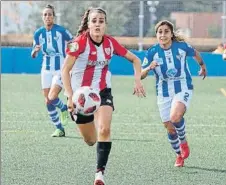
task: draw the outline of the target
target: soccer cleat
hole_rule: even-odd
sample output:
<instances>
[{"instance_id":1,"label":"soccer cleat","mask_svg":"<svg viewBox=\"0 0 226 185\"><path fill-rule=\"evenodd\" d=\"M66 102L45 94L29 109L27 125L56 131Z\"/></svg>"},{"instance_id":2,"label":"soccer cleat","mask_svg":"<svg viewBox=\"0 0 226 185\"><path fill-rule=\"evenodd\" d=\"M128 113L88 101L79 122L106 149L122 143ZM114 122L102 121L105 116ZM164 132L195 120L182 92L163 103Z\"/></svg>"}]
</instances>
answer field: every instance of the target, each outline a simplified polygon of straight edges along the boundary
<instances>
[{"instance_id":1,"label":"soccer cleat","mask_svg":"<svg viewBox=\"0 0 226 185\"><path fill-rule=\"evenodd\" d=\"M69 115L68 117L68 111L66 110L62 112L60 112L60 120L63 126L66 126L68 123L68 119Z\"/></svg>"},{"instance_id":2,"label":"soccer cleat","mask_svg":"<svg viewBox=\"0 0 226 185\"><path fill-rule=\"evenodd\" d=\"M104 172L100 171L95 174L95 178L94 185L105 185L103 174L103 173Z\"/></svg>"},{"instance_id":3,"label":"soccer cleat","mask_svg":"<svg viewBox=\"0 0 226 185\"><path fill-rule=\"evenodd\" d=\"M190 151L189 147L187 142L180 144L181 155L183 159L185 159L189 157Z\"/></svg>"},{"instance_id":4,"label":"soccer cleat","mask_svg":"<svg viewBox=\"0 0 226 185\"><path fill-rule=\"evenodd\" d=\"M184 160L181 155L177 155L175 163L175 165L173 166L178 167L183 167L184 165Z\"/></svg>"},{"instance_id":5,"label":"soccer cleat","mask_svg":"<svg viewBox=\"0 0 226 185\"><path fill-rule=\"evenodd\" d=\"M50 136L55 137L65 137L65 132L63 128L63 130L59 129L56 129L52 135Z\"/></svg>"}]
</instances>

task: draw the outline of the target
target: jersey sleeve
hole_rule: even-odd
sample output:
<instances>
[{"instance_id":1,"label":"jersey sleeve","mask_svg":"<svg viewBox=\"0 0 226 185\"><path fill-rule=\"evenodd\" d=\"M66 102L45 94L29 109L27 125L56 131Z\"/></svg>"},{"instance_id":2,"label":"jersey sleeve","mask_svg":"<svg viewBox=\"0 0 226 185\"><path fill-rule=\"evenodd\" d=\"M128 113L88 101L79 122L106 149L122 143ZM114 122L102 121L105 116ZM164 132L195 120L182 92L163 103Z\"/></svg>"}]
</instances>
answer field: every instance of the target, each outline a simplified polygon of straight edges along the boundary
<instances>
[{"instance_id":1,"label":"jersey sleeve","mask_svg":"<svg viewBox=\"0 0 226 185\"><path fill-rule=\"evenodd\" d=\"M145 56L142 63L142 68L145 68L149 66L153 60L154 53L154 49L152 48L151 48L147 50L145 54Z\"/></svg>"},{"instance_id":2,"label":"jersey sleeve","mask_svg":"<svg viewBox=\"0 0 226 185\"><path fill-rule=\"evenodd\" d=\"M67 44L66 53L67 54L72 56L77 57L85 50L86 44L86 39L84 37L80 36L76 38Z\"/></svg>"},{"instance_id":3,"label":"jersey sleeve","mask_svg":"<svg viewBox=\"0 0 226 185\"><path fill-rule=\"evenodd\" d=\"M34 34L33 39L33 49L36 45L40 45L39 38L39 32L36 31Z\"/></svg>"},{"instance_id":4,"label":"jersey sleeve","mask_svg":"<svg viewBox=\"0 0 226 185\"><path fill-rule=\"evenodd\" d=\"M127 51L128 51L125 47L118 43L119 42L114 39L115 38L110 37L110 39L113 45L114 51L113 53L117 55L122 56L122 57L126 55Z\"/></svg>"},{"instance_id":5,"label":"jersey sleeve","mask_svg":"<svg viewBox=\"0 0 226 185\"><path fill-rule=\"evenodd\" d=\"M191 56L191 57L195 56L195 52L196 53L194 48L189 44L188 43L184 43L185 47L185 49L187 56Z\"/></svg>"},{"instance_id":6,"label":"jersey sleeve","mask_svg":"<svg viewBox=\"0 0 226 185\"><path fill-rule=\"evenodd\" d=\"M69 30L65 29L63 31L64 40L67 41L69 41L73 39L73 35L71 34Z\"/></svg>"}]
</instances>

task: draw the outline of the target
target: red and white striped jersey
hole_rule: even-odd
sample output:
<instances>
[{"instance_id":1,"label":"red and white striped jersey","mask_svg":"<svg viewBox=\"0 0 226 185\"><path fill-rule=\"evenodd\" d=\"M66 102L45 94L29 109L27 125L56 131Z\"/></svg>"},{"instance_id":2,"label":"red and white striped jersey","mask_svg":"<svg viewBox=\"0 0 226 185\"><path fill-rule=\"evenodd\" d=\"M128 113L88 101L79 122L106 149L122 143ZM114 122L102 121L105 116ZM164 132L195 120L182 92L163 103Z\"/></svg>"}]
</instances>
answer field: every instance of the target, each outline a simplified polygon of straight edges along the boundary
<instances>
[{"instance_id":1,"label":"red and white striped jersey","mask_svg":"<svg viewBox=\"0 0 226 185\"><path fill-rule=\"evenodd\" d=\"M103 41L100 46L95 45L89 35L87 31L74 40L73 42L69 44L66 50L66 53L77 58L71 72L71 85L74 93L76 89L82 86L89 86L100 91L106 88L111 88L111 74L109 70L109 64L111 59L114 54L121 56L125 56L127 52L127 49L120 45L115 39L108 35L104 35Z\"/></svg>"}]
</instances>

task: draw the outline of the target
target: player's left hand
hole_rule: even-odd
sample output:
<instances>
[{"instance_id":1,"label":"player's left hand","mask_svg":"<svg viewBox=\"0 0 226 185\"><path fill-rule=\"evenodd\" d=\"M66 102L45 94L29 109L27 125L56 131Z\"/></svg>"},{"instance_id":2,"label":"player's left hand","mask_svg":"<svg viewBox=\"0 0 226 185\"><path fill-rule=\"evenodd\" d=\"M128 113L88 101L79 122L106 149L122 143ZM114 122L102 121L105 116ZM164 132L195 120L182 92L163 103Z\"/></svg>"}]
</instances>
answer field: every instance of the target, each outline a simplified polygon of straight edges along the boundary
<instances>
[{"instance_id":1,"label":"player's left hand","mask_svg":"<svg viewBox=\"0 0 226 185\"><path fill-rule=\"evenodd\" d=\"M152 70L159 66L158 62L156 61L152 61L150 65L149 66L149 70Z\"/></svg>"},{"instance_id":2,"label":"player's left hand","mask_svg":"<svg viewBox=\"0 0 226 185\"><path fill-rule=\"evenodd\" d=\"M142 86L141 80L136 80L135 83L134 91L133 94L139 97L146 97L146 95L143 85Z\"/></svg>"},{"instance_id":3,"label":"player's left hand","mask_svg":"<svg viewBox=\"0 0 226 185\"><path fill-rule=\"evenodd\" d=\"M207 70L205 65L202 65L200 71L199 72L199 76L203 76L203 81L207 75Z\"/></svg>"}]
</instances>

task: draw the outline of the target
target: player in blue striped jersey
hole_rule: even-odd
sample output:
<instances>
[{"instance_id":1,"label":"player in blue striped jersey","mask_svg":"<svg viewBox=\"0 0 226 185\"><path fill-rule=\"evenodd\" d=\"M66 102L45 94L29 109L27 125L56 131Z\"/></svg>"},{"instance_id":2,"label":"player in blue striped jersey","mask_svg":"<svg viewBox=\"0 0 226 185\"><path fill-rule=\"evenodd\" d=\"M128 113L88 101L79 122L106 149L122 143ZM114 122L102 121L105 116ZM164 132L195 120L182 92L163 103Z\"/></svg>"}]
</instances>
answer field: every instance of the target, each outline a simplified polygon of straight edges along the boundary
<instances>
[{"instance_id":1,"label":"player in blue striped jersey","mask_svg":"<svg viewBox=\"0 0 226 185\"><path fill-rule=\"evenodd\" d=\"M189 148L188 143L185 136L185 120L183 117L185 113L189 106L192 97L193 87L191 75L188 66L186 59L187 55L188 56L194 57L199 64L201 68L198 74L205 78L207 73L205 65L198 51L184 41L182 37L174 33L174 27L172 23L168 21L164 20L159 22L155 27L156 35L158 43L149 48L147 52L142 65L144 68L142 71L142 79L145 78L150 70L153 70L156 78L156 84L157 102L160 114L161 119L165 126L167 130L168 134L168 139L171 144L173 149L177 155L176 159L175 166L180 167L184 166L184 160L189 156L190 152Z\"/></svg>"},{"instance_id":2,"label":"player in blue striped jersey","mask_svg":"<svg viewBox=\"0 0 226 185\"><path fill-rule=\"evenodd\" d=\"M67 42L72 40L73 38L72 34L67 30L63 27L54 23L55 11L53 5L47 5L43 11L42 18L45 25L36 30L34 34L33 49L31 55L34 59L36 57L38 52L41 50L43 55L42 67L41 72L41 80L42 88L49 116L51 120L56 127L55 131L52 135L52 137L65 137L65 132L63 125L67 125L67 119L68 115L67 111L67 107L58 97L59 94L63 86L61 80L61 72L60 72L65 56L65 50ZM60 109L60 118L57 110L56 107Z\"/></svg>"}]
</instances>

